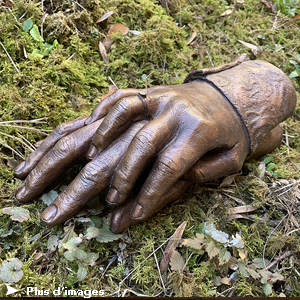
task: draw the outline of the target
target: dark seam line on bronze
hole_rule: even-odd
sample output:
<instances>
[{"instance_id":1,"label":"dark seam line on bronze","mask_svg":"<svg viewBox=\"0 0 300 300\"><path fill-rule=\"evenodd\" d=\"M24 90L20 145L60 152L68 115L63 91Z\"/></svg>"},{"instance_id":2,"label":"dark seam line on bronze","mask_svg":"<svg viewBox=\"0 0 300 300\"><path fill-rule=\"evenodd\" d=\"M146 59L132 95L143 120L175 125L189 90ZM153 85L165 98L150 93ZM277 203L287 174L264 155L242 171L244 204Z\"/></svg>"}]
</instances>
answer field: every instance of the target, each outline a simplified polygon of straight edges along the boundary
<instances>
[{"instance_id":1,"label":"dark seam line on bronze","mask_svg":"<svg viewBox=\"0 0 300 300\"><path fill-rule=\"evenodd\" d=\"M145 96L140 93L137 94L137 95L139 99L142 103L144 108L144 119L147 120L149 116L147 103L145 102L144 97L147 97Z\"/></svg>"},{"instance_id":2,"label":"dark seam line on bronze","mask_svg":"<svg viewBox=\"0 0 300 300\"><path fill-rule=\"evenodd\" d=\"M251 143L250 135L246 124L240 112L236 106L234 104L230 97L226 94L213 82L209 79L200 75L193 74L192 78L189 78L188 77L189 75L187 77L183 82L186 83L197 80L198 81L204 81L211 85L212 86L221 93L224 97L230 104L231 105L238 116L242 124L244 132L245 132L248 144L248 147L249 151L248 155L252 154ZM187 82L186 80L188 78Z\"/></svg>"}]
</instances>

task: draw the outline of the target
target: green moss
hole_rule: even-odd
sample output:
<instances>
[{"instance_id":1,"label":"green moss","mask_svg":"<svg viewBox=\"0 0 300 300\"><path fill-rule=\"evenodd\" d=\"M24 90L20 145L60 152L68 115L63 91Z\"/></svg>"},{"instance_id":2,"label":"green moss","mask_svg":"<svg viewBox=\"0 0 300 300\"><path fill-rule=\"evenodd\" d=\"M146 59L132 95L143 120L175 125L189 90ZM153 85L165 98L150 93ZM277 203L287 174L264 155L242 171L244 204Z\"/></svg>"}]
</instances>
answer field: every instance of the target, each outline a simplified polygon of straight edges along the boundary
<instances>
[{"instance_id":1,"label":"green moss","mask_svg":"<svg viewBox=\"0 0 300 300\"><path fill-rule=\"evenodd\" d=\"M300 54L299 28L280 14L276 19L258 0L242 5L233 5L233 1L206 0L169 1L168 11L158 1L144 0L117 0L62 1L42 1L48 15L43 23L42 2L34 1L16 1L11 10L0 10L0 40L18 68L19 74L0 45L0 121L9 121L21 119L29 120L47 117L46 123L39 124L25 123L29 127L42 130L51 130L61 123L83 115L88 115L111 83L108 76L121 88L133 87L141 88L165 84L180 84L191 70L229 62L242 52L254 59L254 54L237 40L241 40L262 47L262 51L255 58L271 62L289 75L296 68L288 61ZM250 161L243 169L245 177L229 188L211 190L216 184L194 195L189 192L146 222L132 227L128 232L134 242L127 245L128 257L111 265L100 282L101 268L106 269L110 258L117 253L112 249L119 243L101 244L91 240L86 246L90 251L100 253L100 258L96 266L88 268L88 275L84 281L78 282L76 275L77 265L69 262L58 251L47 255L47 235L31 240L36 234L48 232L39 217L45 206L40 200L25 206L31 213L31 219L25 222L1 244L0 264L9 257L19 257L24 263L24 275L19 287L33 286L52 289L60 285L68 287L89 288L96 285L108 294L116 292L120 281L136 266L141 265L120 287L121 294L127 287L151 296L162 289L154 256L144 262L145 258L168 238L183 221L189 221L183 237L192 237L203 229L203 222L213 219L222 230L230 234L240 232L245 243L249 259L261 257L265 248L265 256L270 259L276 250L277 254L300 247L294 234L286 235L296 228L285 216L291 213L289 199L296 199L294 195L278 200L272 185L281 180L292 181L299 178L300 116L300 102L298 101L295 115L284 123L284 132L288 133L287 144L272 153L275 173L260 180L256 177L258 164L265 158ZM25 157L31 152L17 140L7 137L3 133L18 137L22 136L32 143L44 138L44 134L31 130L0 126L0 207L19 205L13 195L21 181L13 178L12 166L21 159L6 146L11 147ZM164 281L169 292L176 296L209 296L224 292L228 287L221 286L217 287L213 281L216 275L222 274L211 261L207 261L200 253L194 253L187 266L187 272L194 273L192 277L180 272L169 272L169 280ZM45 41L51 45L56 38L60 44L42 59L31 54L41 46L29 34L23 31L22 25L29 18L42 30ZM141 34L114 35L115 42L107 53L109 62L105 64L98 49L99 41L103 41L111 25L121 23ZM227 208L241 205L225 195L225 193L240 199L247 204L254 204L260 207L251 214L254 221L242 219L228 222ZM235 296L263 296L262 284L241 277L234 285ZM299 285L287 259L281 263L288 269L282 271L286 281L282 285L287 296L299 296ZM18 224L5 215L0 215L0 229L6 229ZM104 22L94 23L107 11L114 11L113 15ZM63 236L62 226L51 229L51 234ZM196 39L187 46L187 40L194 32L198 33ZM300 76L292 80L299 94ZM0 297L6 294L5 284L0 284ZM299 219L299 210L292 206L293 217ZM229 16L220 16L226 9L233 9ZM78 234L84 232L84 225L75 228ZM40 260L33 259L35 253L43 253ZM189 254L180 249L181 253L186 260ZM162 256L161 250L156 252L159 261ZM300 15L300 6L295 13Z\"/></svg>"}]
</instances>

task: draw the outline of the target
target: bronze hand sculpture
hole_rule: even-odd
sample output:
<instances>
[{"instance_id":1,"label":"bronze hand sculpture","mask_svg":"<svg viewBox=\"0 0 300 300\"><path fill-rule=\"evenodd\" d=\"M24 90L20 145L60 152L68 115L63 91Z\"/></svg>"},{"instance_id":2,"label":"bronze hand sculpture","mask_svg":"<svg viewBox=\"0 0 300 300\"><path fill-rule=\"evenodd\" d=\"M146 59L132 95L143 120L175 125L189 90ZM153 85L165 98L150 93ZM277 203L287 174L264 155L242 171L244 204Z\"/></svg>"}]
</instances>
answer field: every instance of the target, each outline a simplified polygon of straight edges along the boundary
<instances>
[{"instance_id":1,"label":"bronze hand sculpture","mask_svg":"<svg viewBox=\"0 0 300 300\"><path fill-rule=\"evenodd\" d=\"M44 222L50 225L55 225L71 217L87 202L107 186L112 184L106 200L109 204L118 206L113 215L111 227L114 232L121 232L131 225L145 220L175 199L190 186L191 182L203 182L233 173L241 169L243 162L248 158L267 153L280 145L282 132L278 124L290 116L295 108L296 98L295 91L289 79L278 69L270 64L259 61L246 61L244 55L233 63L215 68L195 71L188 76L185 84L174 86L160 86L142 90L120 90L103 100L94 110L88 120L82 119L63 125L50 136L24 163L16 168L16 175L23 178L29 173L26 180L26 188L21 188L16 195L21 202L29 201L41 193L46 186L57 177L57 165L62 173L86 153L93 135L93 145L87 155L92 159L69 186L42 215ZM129 197L137 180L148 166L152 168L137 197Z\"/></svg>"}]
</instances>

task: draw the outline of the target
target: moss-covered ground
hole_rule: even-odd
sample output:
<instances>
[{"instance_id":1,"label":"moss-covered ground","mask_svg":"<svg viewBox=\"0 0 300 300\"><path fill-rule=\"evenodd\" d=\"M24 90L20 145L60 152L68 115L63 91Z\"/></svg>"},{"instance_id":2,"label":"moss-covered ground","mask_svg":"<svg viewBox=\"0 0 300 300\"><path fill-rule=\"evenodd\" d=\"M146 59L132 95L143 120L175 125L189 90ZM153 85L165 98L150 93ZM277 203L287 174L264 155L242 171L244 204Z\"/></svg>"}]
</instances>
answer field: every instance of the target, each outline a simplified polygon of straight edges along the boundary
<instances>
[{"instance_id":1,"label":"moss-covered ground","mask_svg":"<svg viewBox=\"0 0 300 300\"><path fill-rule=\"evenodd\" d=\"M20 206L13 194L22 181L14 178L12 168L31 152L30 145L40 140L60 123L89 113L112 83L109 78L120 88L134 87L141 88L157 85L180 84L191 70L229 62L242 53L247 53L250 57L268 61L290 75L299 96L300 70L300 5L295 1L281 1L277 11L273 11L258 0L171 0L167 1L141 0L88 0L68 1L46 0L42 1L6 0L0 3L0 208ZM10 258L17 258L23 262L23 279L11 285L25 293L27 286L53 291L60 286L69 289L105 290L105 295L194 296L258 296L271 295L300 296L300 228L300 102L299 97L295 115L283 124L285 136L281 148L266 156L246 163L242 171L229 186L218 188L219 182L197 187L147 221L126 231L122 239L108 243L101 243L93 239L84 241L79 245L85 253L99 253L94 266L86 262L81 279L77 274L80 265L62 253L68 248L53 251L49 239L62 239L69 228L63 225L48 229L40 220L40 214L46 206L40 199L23 207L30 211L30 219L21 223L10 220L9 215L0 212L0 265ZM169 267L165 273L160 274L156 261L162 258L162 250L151 253L166 241L184 220L188 223L182 238L192 238L203 231L205 221L213 221L217 229L231 235L239 233L245 247L226 247L239 266L234 268L231 261L219 261L217 255L208 251L208 247L196 250L185 246L177 248L186 263L184 268ZM107 51L108 63L104 62L98 47L112 25L120 22L131 30L127 35L116 34L114 45ZM45 42L37 41L23 25L28 18L36 25ZM79 221L71 221L71 234L85 234L88 225ZM244 205L255 205L257 210L233 215L230 209ZM264 177L260 176L259 165L264 159L267 171ZM108 11L115 12L103 22L95 22ZM6 284L0 280L0 296L6 296ZM216 239L211 241L219 251L225 245ZM263 268L254 263L263 258L267 259ZM52 45L56 39L55 48L45 52L46 43ZM40 121L16 123L11 121L41 119ZM264 271L260 270L274 261L274 266ZM253 44L249 48L238 41ZM194 32L194 40L187 42Z\"/></svg>"}]
</instances>

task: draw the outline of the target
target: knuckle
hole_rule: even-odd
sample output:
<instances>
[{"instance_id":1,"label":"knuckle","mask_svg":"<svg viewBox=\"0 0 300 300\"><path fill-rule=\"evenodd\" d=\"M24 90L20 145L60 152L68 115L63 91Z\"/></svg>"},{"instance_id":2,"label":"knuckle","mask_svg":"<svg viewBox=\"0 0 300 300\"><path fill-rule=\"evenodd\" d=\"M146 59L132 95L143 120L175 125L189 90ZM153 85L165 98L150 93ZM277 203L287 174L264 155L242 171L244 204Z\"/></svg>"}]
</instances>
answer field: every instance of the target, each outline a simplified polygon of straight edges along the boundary
<instances>
[{"instance_id":1,"label":"knuckle","mask_svg":"<svg viewBox=\"0 0 300 300\"><path fill-rule=\"evenodd\" d=\"M159 196L159 195L155 189L150 186L143 186L141 190L143 197L144 199L144 196L147 200L148 199L155 196Z\"/></svg>"},{"instance_id":2,"label":"knuckle","mask_svg":"<svg viewBox=\"0 0 300 300\"><path fill-rule=\"evenodd\" d=\"M154 152L153 137L153 133L145 130L136 135L133 141L134 147L140 150L140 151L144 149L148 152Z\"/></svg>"},{"instance_id":3,"label":"knuckle","mask_svg":"<svg viewBox=\"0 0 300 300\"><path fill-rule=\"evenodd\" d=\"M128 99L124 98L119 101L117 103L115 108L117 112L125 112L123 111L127 112L129 108L130 104L130 101Z\"/></svg>"},{"instance_id":4,"label":"knuckle","mask_svg":"<svg viewBox=\"0 0 300 300\"><path fill-rule=\"evenodd\" d=\"M231 164L231 172L235 173L236 172L240 171L243 165L243 161L241 160L239 155L234 151L229 154L229 160Z\"/></svg>"},{"instance_id":5,"label":"knuckle","mask_svg":"<svg viewBox=\"0 0 300 300\"><path fill-rule=\"evenodd\" d=\"M158 171L164 174L167 174L175 176L180 176L180 168L179 164L172 159L168 157L164 156L162 156L158 161L156 168Z\"/></svg>"},{"instance_id":6,"label":"knuckle","mask_svg":"<svg viewBox=\"0 0 300 300\"><path fill-rule=\"evenodd\" d=\"M79 175L80 179L80 180L84 185L88 185L97 183L98 180L99 172L91 163L90 165L88 165L81 171Z\"/></svg>"},{"instance_id":7,"label":"knuckle","mask_svg":"<svg viewBox=\"0 0 300 300\"><path fill-rule=\"evenodd\" d=\"M69 127L67 123L63 123L59 125L58 125L55 130L55 132L56 134L61 136L62 135L63 135L68 128Z\"/></svg>"},{"instance_id":8,"label":"knuckle","mask_svg":"<svg viewBox=\"0 0 300 300\"><path fill-rule=\"evenodd\" d=\"M54 152L56 156L60 157L72 152L72 151L74 147L74 140L73 135L69 135L65 137L64 137L58 141L54 148Z\"/></svg>"},{"instance_id":9,"label":"knuckle","mask_svg":"<svg viewBox=\"0 0 300 300\"><path fill-rule=\"evenodd\" d=\"M124 183L125 184L130 182L129 178L129 174L127 169L123 167L123 168L120 169L116 171L114 180L114 184L117 186L121 185L120 184L124 187Z\"/></svg>"}]
</instances>

